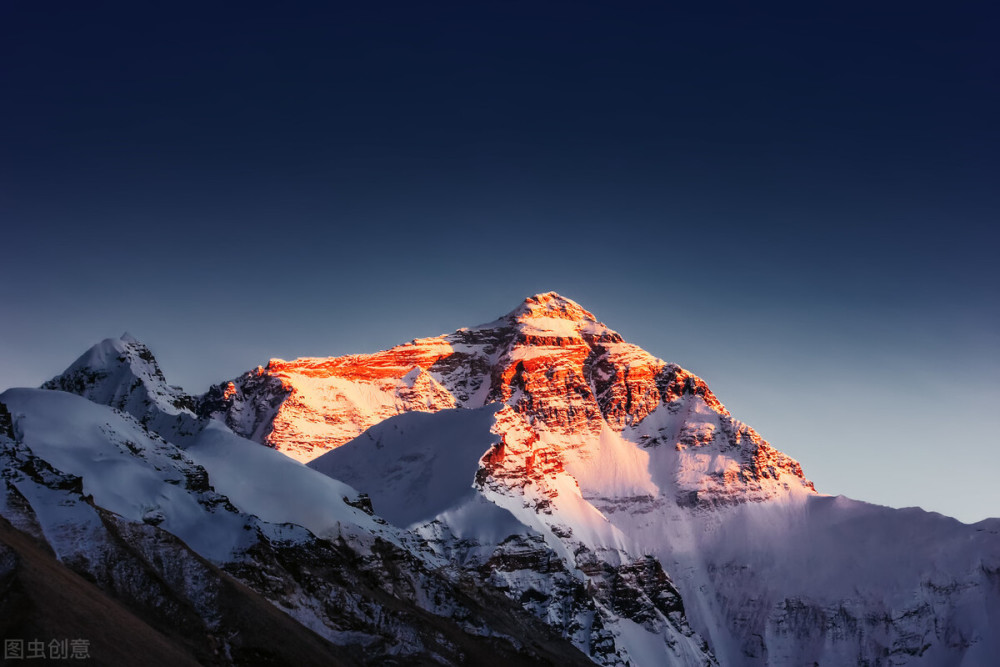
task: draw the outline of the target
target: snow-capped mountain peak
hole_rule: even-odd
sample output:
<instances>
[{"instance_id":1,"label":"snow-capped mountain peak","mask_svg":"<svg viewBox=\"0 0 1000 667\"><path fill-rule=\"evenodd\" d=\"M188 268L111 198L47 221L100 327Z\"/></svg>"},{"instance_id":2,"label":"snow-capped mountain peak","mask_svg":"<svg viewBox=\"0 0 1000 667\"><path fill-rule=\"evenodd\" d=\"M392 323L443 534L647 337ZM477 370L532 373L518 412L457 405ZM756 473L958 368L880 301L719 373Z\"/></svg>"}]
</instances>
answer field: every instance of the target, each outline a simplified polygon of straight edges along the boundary
<instances>
[{"instance_id":1,"label":"snow-capped mountain peak","mask_svg":"<svg viewBox=\"0 0 1000 667\"><path fill-rule=\"evenodd\" d=\"M154 356L147 346L126 332L119 338L108 338L94 345L61 374L43 384L42 388L60 390L81 395L95 402L113 407L131 414L148 426L153 419L161 419L167 416L174 422L195 419L196 401L182 390L168 384Z\"/></svg>"},{"instance_id":2,"label":"snow-capped mountain peak","mask_svg":"<svg viewBox=\"0 0 1000 667\"><path fill-rule=\"evenodd\" d=\"M598 321L594 314L584 308L579 303L551 291L529 296L513 310L495 320L478 326L460 330L453 335L468 331L484 331L503 329L510 329L520 335L514 337L514 342L527 342L532 339L557 337L565 339L586 337L619 337L617 333Z\"/></svg>"},{"instance_id":3,"label":"snow-capped mountain peak","mask_svg":"<svg viewBox=\"0 0 1000 667\"><path fill-rule=\"evenodd\" d=\"M553 292L547 292L528 297L507 316L518 322L523 323L541 319L552 319L568 321L580 325L587 323L596 323L597 321L594 315L572 300Z\"/></svg>"}]
</instances>

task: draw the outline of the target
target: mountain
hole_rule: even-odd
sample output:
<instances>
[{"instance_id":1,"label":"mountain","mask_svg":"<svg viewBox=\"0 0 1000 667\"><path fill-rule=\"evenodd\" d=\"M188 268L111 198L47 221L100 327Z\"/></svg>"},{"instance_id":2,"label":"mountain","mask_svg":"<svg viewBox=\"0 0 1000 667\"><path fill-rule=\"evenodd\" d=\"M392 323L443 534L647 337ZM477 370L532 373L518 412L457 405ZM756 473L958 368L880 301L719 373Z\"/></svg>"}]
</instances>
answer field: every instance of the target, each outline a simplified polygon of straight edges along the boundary
<instances>
[{"instance_id":1,"label":"mountain","mask_svg":"<svg viewBox=\"0 0 1000 667\"><path fill-rule=\"evenodd\" d=\"M168 385L148 348L129 337L101 342L41 390L10 390L0 396L0 427L6 497L0 514L73 572L97 584L172 646L203 662L253 664L256 655L291 664L290 644L349 663L416 662L499 664L590 661L605 665L771 665L836 664L989 665L1000 651L1000 519L970 525L916 509L896 510L817 493L798 464L733 417L701 379L628 343L578 304L553 292L535 295L493 322L366 355L270 362L194 397ZM268 651L249 638L269 608L295 627ZM187 611L183 625L160 611L162 598ZM239 594L255 605L249 619L233 612ZM192 643L191 627L209 639Z\"/></svg>"}]
</instances>

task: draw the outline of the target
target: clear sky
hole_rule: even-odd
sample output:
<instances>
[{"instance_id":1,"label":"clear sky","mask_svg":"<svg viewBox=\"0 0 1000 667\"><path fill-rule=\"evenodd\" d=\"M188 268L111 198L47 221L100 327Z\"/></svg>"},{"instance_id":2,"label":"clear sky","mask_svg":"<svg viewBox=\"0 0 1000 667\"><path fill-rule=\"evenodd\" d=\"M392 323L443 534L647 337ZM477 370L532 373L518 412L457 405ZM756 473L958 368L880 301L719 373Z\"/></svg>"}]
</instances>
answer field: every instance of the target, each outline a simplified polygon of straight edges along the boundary
<instances>
[{"instance_id":1,"label":"clear sky","mask_svg":"<svg viewBox=\"0 0 1000 667\"><path fill-rule=\"evenodd\" d=\"M633 343L702 375L733 413L801 462L819 490L895 506L917 505L971 521L1000 514L998 403L1000 399L1000 128L1000 22L995 2L922 7L917 3L686 4L557 2L145 4L11 1L0 6L0 249L0 387L40 384L99 339L129 331L152 346L169 380L195 393L269 359L371 351L493 319L530 294L553 289L579 302Z\"/></svg>"}]
</instances>

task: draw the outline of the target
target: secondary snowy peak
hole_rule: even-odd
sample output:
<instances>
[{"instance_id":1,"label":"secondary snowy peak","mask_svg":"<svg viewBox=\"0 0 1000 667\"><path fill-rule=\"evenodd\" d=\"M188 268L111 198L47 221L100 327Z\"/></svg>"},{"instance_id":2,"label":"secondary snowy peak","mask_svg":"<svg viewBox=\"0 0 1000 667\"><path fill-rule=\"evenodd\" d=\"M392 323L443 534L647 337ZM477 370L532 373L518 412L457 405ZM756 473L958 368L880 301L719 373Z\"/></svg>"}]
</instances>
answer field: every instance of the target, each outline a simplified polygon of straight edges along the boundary
<instances>
[{"instance_id":1,"label":"secondary snowy peak","mask_svg":"<svg viewBox=\"0 0 1000 667\"><path fill-rule=\"evenodd\" d=\"M176 429L182 430L195 419L196 400L178 388L168 385L154 356L146 345L126 333L119 338L106 339L95 345L77 359L66 371L43 384L42 388L59 390L80 395L96 403L107 405L132 415L144 425L157 429L167 426L167 422Z\"/></svg>"}]
</instances>

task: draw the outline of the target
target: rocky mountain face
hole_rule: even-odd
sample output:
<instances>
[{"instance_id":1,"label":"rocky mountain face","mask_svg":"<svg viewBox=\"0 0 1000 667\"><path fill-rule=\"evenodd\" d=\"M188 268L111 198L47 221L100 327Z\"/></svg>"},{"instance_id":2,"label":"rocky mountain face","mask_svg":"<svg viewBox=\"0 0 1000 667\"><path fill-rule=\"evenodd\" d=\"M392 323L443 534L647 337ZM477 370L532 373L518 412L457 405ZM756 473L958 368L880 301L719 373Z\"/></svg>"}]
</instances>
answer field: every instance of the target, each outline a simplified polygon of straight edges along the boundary
<instances>
[{"instance_id":1,"label":"rocky mountain face","mask_svg":"<svg viewBox=\"0 0 1000 667\"><path fill-rule=\"evenodd\" d=\"M567 442L531 442L527 475L535 473L535 464L558 465L566 448L579 449L588 436L599 435L604 428L617 432L639 424L659 409L666 413L649 422L668 422L675 431L642 433L643 447L678 444L695 459L709 452L728 451L730 468L688 474L689 502L707 502L717 491L734 503L765 496L791 484L811 488L798 463L771 447L748 426L733 419L702 379L678 366L667 363L626 342L579 305L552 292L528 298L517 309L492 323L434 338L419 339L376 354L292 361L275 360L230 382L213 387L201 404L201 412L223 421L241 435L273 447L300 461L308 461L353 439L368 428L392 416L412 411L433 412L453 408L472 409L499 403L509 406L517 419L528 424L526 432L567 436ZM503 448L503 456L513 457L518 446L515 428Z\"/></svg>"},{"instance_id":2,"label":"rocky mountain face","mask_svg":"<svg viewBox=\"0 0 1000 667\"><path fill-rule=\"evenodd\" d=\"M147 347L130 338L103 341L40 390L11 390L0 396L0 430L6 498L0 513L13 527L114 598L173 648L205 664L252 663L256 654L282 661L294 643L304 656L348 662L526 663L587 661L604 665L769 665L838 664L988 665L1000 651L1000 520L970 526L921 510L894 510L817 493L798 464L730 415L701 378L636 348L569 298L538 294L494 322L364 355L271 361L196 398L168 385ZM271 625L286 641L267 648L256 623L271 623L269 612L285 620ZM232 611L243 600L256 611L247 617Z\"/></svg>"}]
</instances>

